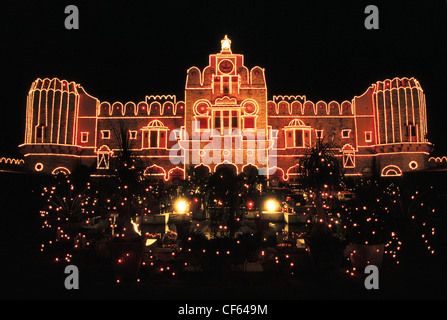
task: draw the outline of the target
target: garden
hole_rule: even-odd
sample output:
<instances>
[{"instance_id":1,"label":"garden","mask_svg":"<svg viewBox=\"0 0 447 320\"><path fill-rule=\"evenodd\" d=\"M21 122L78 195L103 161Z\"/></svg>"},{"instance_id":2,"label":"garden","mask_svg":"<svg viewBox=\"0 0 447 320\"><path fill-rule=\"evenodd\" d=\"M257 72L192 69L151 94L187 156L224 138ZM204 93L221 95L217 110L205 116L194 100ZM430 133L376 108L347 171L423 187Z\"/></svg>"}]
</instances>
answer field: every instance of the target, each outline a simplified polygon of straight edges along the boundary
<instances>
[{"instance_id":1,"label":"garden","mask_svg":"<svg viewBox=\"0 0 447 320\"><path fill-rule=\"evenodd\" d=\"M420 188L401 179L392 180L375 177L347 179L329 144L320 142L300 159L300 178L297 184L273 183L255 173L243 172L237 175L226 167L208 176L190 167L185 179L169 184L149 176L145 176L130 156L118 158L114 175L104 177L94 176L91 169L81 167L70 175L61 174L47 178L41 193L41 251L46 260L56 264L69 264L84 257L100 261L102 267L112 272L114 283L175 279L194 274L221 276L238 273L274 274L289 277L314 277L331 279L343 274L354 277L362 274L366 266L372 264L380 269L402 263L401 251L411 251L415 243L428 255L437 255L436 240L440 218L437 207L439 203L434 185Z\"/></svg>"}]
</instances>

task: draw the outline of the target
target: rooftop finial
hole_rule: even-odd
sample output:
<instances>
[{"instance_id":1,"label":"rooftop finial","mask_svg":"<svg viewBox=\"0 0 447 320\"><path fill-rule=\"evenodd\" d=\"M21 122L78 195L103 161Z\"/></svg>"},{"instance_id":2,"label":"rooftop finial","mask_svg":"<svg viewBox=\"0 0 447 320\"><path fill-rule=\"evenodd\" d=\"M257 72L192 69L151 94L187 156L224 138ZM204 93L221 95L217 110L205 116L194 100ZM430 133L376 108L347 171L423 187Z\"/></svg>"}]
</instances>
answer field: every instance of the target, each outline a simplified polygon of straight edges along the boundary
<instances>
[{"instance_id":1,"label":"rooftop finial","mask_svg":"<svg viewBox=\"0 0 447 320\"><path fill-rule=\"evenodd\" d=\"M221 40L221 53L232 53L231 50L231 41L226 34L223 40Z\"/></svg>"}]
</instances>

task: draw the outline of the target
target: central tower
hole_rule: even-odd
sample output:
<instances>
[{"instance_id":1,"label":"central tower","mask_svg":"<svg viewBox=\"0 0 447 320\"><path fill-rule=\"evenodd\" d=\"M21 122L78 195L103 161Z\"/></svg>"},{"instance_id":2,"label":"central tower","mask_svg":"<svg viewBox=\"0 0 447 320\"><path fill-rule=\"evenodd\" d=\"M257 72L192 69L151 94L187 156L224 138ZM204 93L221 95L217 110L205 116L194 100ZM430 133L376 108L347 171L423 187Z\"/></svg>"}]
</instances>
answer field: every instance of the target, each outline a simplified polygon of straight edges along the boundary
<instances>
[{"instance_id":1,"label":"central tower","mask_svg":"<svg viewBox=\"0 0 447 320\"><path fill-rule=\"evenodd\" d=\"M209 65L202 70L196 67L188 68L185 91L185 132L181 145L185 152L185 169L191 166L196 167L202 164L208 167L211 173L215 172L219 165L226 164L231 165L237 175L248 166L253 166L262 174L268 167L268 149L273 146L267 124L267 93L264 69L256 66L250 70L244 65L243 55L231 53L231 40L226 36L221 42L221 52L209 55Z\"/></svg>"}]
</instances>

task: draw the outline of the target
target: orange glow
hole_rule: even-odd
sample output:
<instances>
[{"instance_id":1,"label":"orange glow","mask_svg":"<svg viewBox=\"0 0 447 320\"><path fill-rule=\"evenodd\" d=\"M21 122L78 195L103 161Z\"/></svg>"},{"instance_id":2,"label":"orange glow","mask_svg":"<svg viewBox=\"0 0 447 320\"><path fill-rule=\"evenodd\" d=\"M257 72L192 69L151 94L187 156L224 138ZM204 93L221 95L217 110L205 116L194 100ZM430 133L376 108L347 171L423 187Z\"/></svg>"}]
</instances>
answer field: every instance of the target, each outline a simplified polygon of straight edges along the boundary
<instances>
[{"instance_id":1,"label":"orange glow","mask_svg":"<svg viewBox=\"0 0 447 320\"><path fill-rule=\"evenodd\" d=\"M96 168L106 173L119 150L114 135L117 123L124 118L132 144L132 152L147 165L144 175L170 181L175 177L185 177L187 166L203 164L212 173L221 165L230 163L238 174L248 165L252 165L268 178L290 181L298 177L296 162L306 148L313 147L318 137L333 138L337 148L336 156L342 161L346 176L360 176L372 169L374 163L384 164L376 170L382 177L402 176L405 171L424 169L431 144L427 140L427 119L425 95L419 82L415 78L397 77L372 83L362 95L341 101L310 101L303 95L275 95L269 101L264 68L257 66L247 68L242 54L234 54L231 49L231 41L226 34L220 43L220 52L209 56L208 64L203 70L193 66L187 70L184 100L178 100L175 95L148 95L138 102L100 101L87 93L80 84L56 78L37 79L32 83L26 99L26 110L24 143L19 146L26 160L1 158L0 162L26 165L32 170L44 173L71 172L79 162L91 166L96 160ZM217 148L210 147L213 139L230 142ZM429 160L436 163L447 162L447 157L433 158ZM255 141L250 138L264 131L264 137ZM172 158L172 150L179 150Z\"/></svg>"}]
</instances>

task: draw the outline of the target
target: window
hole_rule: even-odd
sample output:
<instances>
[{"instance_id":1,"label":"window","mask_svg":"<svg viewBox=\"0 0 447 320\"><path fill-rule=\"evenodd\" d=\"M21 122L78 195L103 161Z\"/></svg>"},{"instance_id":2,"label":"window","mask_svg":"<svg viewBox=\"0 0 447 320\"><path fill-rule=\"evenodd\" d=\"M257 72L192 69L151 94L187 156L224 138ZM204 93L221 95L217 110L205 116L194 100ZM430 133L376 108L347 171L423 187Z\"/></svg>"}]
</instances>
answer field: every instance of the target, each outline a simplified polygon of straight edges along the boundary
<instances>
[{"instance_id":1,"label":"window","mask_svg":"<svg viewBox=\"0 0 447 320\"><path fill-rule=\"evenodd\" d=\"M408 125L409 135L409 141L412 142L417 142L417 132L418 130L417 125L410 124Z\"/></svg>"},{"instance_id":2,"label":"window","mask_svg":"<svg viewBox=\"0 0 447 320\"><path fill-rule=\"evenodd\" d=\"M352 152L344 152L343 155L343 166L346 168L355 168L355 154Z\"/></svg>"},{"instance_id":3,"label":"window","mask_svg":"<svg viewBox=\"0 0 447 320\"><path fill-rule=\"evenodd\" d=\"M150 149L159 148L166 148L167 142L167 134L166 130L159 130L156 129L152 130L145 130L143 131L143 135L142 148L145 149L152 148Z\"/></svg>"},{"instance_id":4,"label":"window","mask_svg":"<svg viewBox=\"0 0 447 320\"><path fill-rule=\"evenodd\" d=\"M161 148L166 148L167 144L167 131L165 130L160 130L159 133L159 143L158 147Z\"/></svg>"},{"instance_id":5,"label":"window","mask_svg":"<svg viewBox=\"0 0 447 320\"><path fill-rule=\"evenodd\" d=\"M370 131L366 131L365 134L365 142L372 142L372 132Z\"/></svg>"},{"instance_id":6,"label":"window","mask_svg":"<svg viewBox=\"0 0 447 320\"><path fill-rule=\"evenodd\" d=\"M343 167L346 168L355 168L355 150L351 145L347 144L342 148L343 156Z\"/></svg>"},{"instance_id":7,"label":"window","mask_svg":"<svg viewBox=\"0 0 447 320\"><path fill-rule=\"evenodd\" d=\"M229 92L229 82L230 78L228 77L223 77L223 93L228 94Z\"/></svg>"},{"instance_id":8,"label":"window","mask_svg":"<svg viewBox=\"0 0 447 320\"><path fill-rule=\"evenodd\" d=\"M88 141L88 136L89 132L81 132L81 143L87 143Z\"/></svg>"},{"instance_id":9,"label":"window","mask_svg":"<svg viewBox=\"0 0 447 320\"><path fill-rule=\"evenodd\" d=\"M137 139L137 131L135 130L129 130L129 139Z\"/></svg>"},{"instance_id":10,"label":"window","mask_svg":"<svg viewBox=\"0 0 447 320\"><path fill-rule=\"evenodd\" d=\"M150 132L150 148L157 148L158 144L158 131L154 130L153 130L151 131Z\"/></svg>"},{"instance_id":11,"label":"window","mask_svg":"<svg viewBox=\"0 0 447 320\"><path fill-rule=\"evenodd\" d=\"M181 133L182 133L181 129L177 129L173 130L174 134L174 138L176 139L180 139L181 137Z\"/></svg>"},{"instance_id":12,"label":"window","mask_svg":"<svg viewBox=\"0 0 447 320\"><path fill-rule=\"evenodd\" d=\"M350 134L351 130L349 129L345 129L344 131L343 129L341 133L342 137L343 138L349 138L350 136Z\"/></svg>"},{"instance_id":13,"label":"window","mask_svg":"<svg viewBox=\"0 0 447 320\"><path fill-rule=\"evenodd\" d=\"M45 125L42 124L36 127L36 142L44 142L45 130Z\"/></svg>"},{"instance_id":14,"label":"window","mask_svg":"<svg viewBox=\"0 0 447 320\"><path fill-rule=\"evenodd\" d=\"M239 111L237 110L214 110L213 113L214 121L213 119L214 129L220 131L221 134L227 134L232 132L232 130L240 128L239 127Z\"/></svg>"},{"instance_id":15,"label":"window","mask_svg":"<svg viewBox=\"0 0 447 320\"><path fill-rule=\"evenodd\" d=\"M255 129L255 117L253 116L244 116L244 129Z\"/></svg>"},{"instance_id":16,"label":"window","mask_svg":"<svg viewBox=\"0 0 447 320\"><path fill-rule=\"evenodd\" d=\"M317 138L322 139L323 137L323 130L315 130Z\"/></svg>"},{"instance_id":17,"label":"window","mask_svg":"<svg viewBox=\"0 0 447 320\"><path fill-rule=\"evenodd\" d=\"M294 129L295 139L294 138L295 143L294 146L297 147L303 147L304 144L303 139L303 130L299 129L295 130Z\"/></svg>"},{"instance_id":18,"label":"window","mask_svg":"<svg viewBox=\"0 0 447 320\"><path fill-rule=\"evenodd\" d=\"M197 116L195 117L196 125L196 130L201 130L199 131L207 130L209 129L209 125L208 116Z\"/></svg>"},{"instance_id":19,"label":"window","mask_svg":"<svg viewBox=\"0 0 447 320\"><path fill-rule=\"evenodd\" d=\"M103 139L110 139L110 130L101 130L102 138Z\"/></svg>"},{"instance_id":20,"label":"window","mask_svg":"<svg viewBox=\"0 0 447 320\"><path fill-rule=\"evenodd\" d=\"M109 169L109 165L110 157L111 153L112 153L109 147L105 145L104 145L100 147L97 152L97 169Z\"/></svg>"},{"instance_id":21,"label":"window","mask_svg":"<svg viewBox=\"0 0 447 320\"><path fill-rule=\"evenodd\" d=\"M43 127L38 127L36 131L36 136L39 140L40 139L43 137Z\"/></svg>"},{"instance_id":22,"label":"window","mask_svg":"<svg viewBox=\"0 0 447 320\"><path fill-rule=\"evenodd\" d=\"M231 126L234 130L234 128L238 128L238 120L237 113L236 111L232 111L237 115L231 117L232 121L232 125Z\"/></svg>"},{"instance_id":23,"label":"window","mask_svg":"<svg viewBox=\"0 0 447 320\"><path fill-rule=\"evenodd\" d=\"M310 129L286 129L286 147L293 148L297 148L310 147L311 140L310 137Z\"/></svg>"},{"instance_id":24,"label":"window","mask_svg":"<svg viewBox=\"0 0 447 320\"><path fill-rule=\"evenodd\" d=\"M311 133L313 129L309 126L306 126L303 121L298 119L293 119L289 124L289 125L284 128L286 140L286 148L296 148L311 147Z\"/></svg>"},{"instance_id":25,"label":"window","mask_svg":"<svg viewBox=\"0 0 447 320\"><path fill-rule=\"evenodd\" d=\"M221 126L221 124L220 111L216 111L215 113L214 122L214 127L216 130L220 130Z\"/></svg>"}]
</instances>

